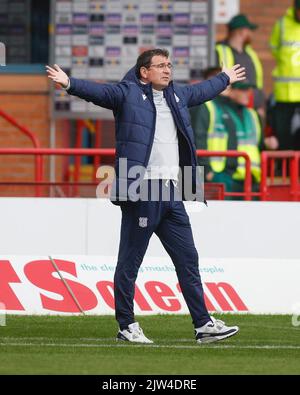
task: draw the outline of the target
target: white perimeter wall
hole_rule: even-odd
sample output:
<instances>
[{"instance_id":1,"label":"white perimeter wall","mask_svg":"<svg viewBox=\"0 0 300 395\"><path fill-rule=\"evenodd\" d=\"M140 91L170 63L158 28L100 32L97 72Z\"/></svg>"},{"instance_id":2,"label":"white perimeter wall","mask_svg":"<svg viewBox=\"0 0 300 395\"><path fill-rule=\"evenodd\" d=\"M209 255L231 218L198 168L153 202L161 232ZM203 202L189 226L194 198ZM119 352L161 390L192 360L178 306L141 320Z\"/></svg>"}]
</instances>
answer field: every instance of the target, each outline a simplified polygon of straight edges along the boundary
<instances>
[{"instance_id":1,"label":"white perimeter wall","mask_svg":"<svg viewBox=\"0 0 300 395\"><path fill-rule=\"evenodd\" d=\"M22 254L43 255L47 254L116 255L118 247L121 216L121 210L106 200L98 199L50 199L0 198L0 254ZM201 257L224 258L228 257L289 258L300 258L300 203L270 202L226 202L210 201L207 208L204 204L196 203L185 203L191 221L195 242ZM147 253L148 257L166 254L155 235L151 241Z\"/></svg>"},{"instance_id":2,"label":"white perimeter wall","mask_svg":"<svg viewBox=\"0 0 300 395\"><path fill-rule=\"evenodd\" d=\"M74 314L78 310L48 258L51 254L82 304L85 311L91 314L114 314L113 297L113 277L118 249L121 215L120 209L106 200L94 199L48 199L0 198L0 278L2 290L0 290L0 309L15 314ZM196 246L200 256L200 271L207 303L211 311L263 313L300 313L300 239L299 235L300 215L300 203L260 202L209 202L209 207L199 203L185 203L192 225ZM135 304L136 314L167 313L188 313L172 264L156 236L152 237L146 257L139 273L137 284L141 294Z\"/></svg>"}]
</instances>

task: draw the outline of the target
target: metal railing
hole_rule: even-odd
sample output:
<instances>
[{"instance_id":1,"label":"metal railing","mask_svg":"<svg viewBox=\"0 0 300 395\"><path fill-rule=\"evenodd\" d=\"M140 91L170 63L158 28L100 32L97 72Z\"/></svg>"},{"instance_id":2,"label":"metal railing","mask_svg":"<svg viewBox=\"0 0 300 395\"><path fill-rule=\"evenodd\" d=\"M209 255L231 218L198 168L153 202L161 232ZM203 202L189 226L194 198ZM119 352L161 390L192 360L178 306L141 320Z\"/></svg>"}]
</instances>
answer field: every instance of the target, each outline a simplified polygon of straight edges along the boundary
<instances>
[{"instance_id":1,"label":"metal railing","mask_svg":"<svg viewBox=\"0 0 300 395\"><path fill-rule=\"evenodd\" d=\"M260 190L261 200L275 200L275 192L277 188L276 195L280 201L280 197L286 200L299 201L300 195L299 167L300 163L300 151L263 151L261 155L261 186ZM276 169L276 160L278 165ZM281 163L278 163L279 159Z\"/></svg>"},{"instance_id":2,"label":"metal railing","mask_svg":"<svg viewBox=\"0 0 300 395\"><path fill-rule=\"evenodd\" d=\"M14 126L22 133L28 137L31 141L35 149L40 149L41 145L39 140L37 136L26 127L20 124L11 116L5 112L1 109L0 110L0 116L4 119L9 123ZM42 179L43 171L43 161L41 155L37 154L35 156L35 181L39 183ZM37 192L38 194L38 190L37 188Z\"/></svg>"},{"instance_id":3,"label":"metal railing","mask_svg":"<svg viewBox=\"0 0 300 395\"><path fill-rule=\"evenodd\" d=\"M34 185L35 189L35 196L37 197L41 196L40 186L45 185L75 185L79 184L78 181L70 183L66 182L49 182L45 181L44 176L40 171L43 166L43 157L51 155L74 156L92 156L115 157L115 148L97 148L91 149L79 148L0 148L0 155L31 155L38 156L41 158L39 163L36 162L36 167L41 166L38 172L35 168L35 178L34 182L16 182L12 183L6 182L0 184L5 185L16 184L23 185ZM218 151L210 152L202 150L197 150L197 155L202 156L241 157L245 158L245 166L246 174L244 182L244 193L240 193L237 195L243 195L246 200L251 200L252 194L251 164L249 156L245 153L236 151ZM96 185L96 183L80 183L80 185Z\"/></svg>"},{"instance_id":4,"label":"metal railing","mask_svg":"<svg viewBox=\"0 0 300 395\"><path fill-rule=\"evenodd\" d=\"M244 152L230 150L226 151L214 151L196 150L197 156L202 157L216 157L214 156L223 157L234 157L236 158L241 157L245 159L245 172L244 189L244 193L226 193L225 191L225 196L244 196L244 200L250 201L253 195L258 195L252 193L252 182L251 167L251 163L250 158L248 154Z\"/></svg>"}]
</instances>

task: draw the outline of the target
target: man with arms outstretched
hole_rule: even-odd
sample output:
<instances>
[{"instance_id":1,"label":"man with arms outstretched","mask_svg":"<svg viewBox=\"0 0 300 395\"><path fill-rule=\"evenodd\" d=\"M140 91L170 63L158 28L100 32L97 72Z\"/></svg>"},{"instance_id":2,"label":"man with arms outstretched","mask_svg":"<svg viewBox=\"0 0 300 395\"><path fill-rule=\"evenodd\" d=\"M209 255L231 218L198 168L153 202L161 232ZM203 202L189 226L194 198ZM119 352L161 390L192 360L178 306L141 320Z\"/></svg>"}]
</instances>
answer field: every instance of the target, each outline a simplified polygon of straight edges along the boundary
<instances>
[{"instance_id":1,"label":"man with arms outstretched","mask_svg":"<svg viewBox=\"0 0 300 395\"><path fill-rule=\"evenodd\" d=\"M194 199L195 194L186 190L190 187L194 193L197 189L197 161L193 133L190 123L188 108L212 99L224 90L229 84L245 79L245 70L238 65L228 69L224 68L220 74L207 81L192 85L180 86L172 81L172 66L168 51L163 49L154 49L143 52L138 58L135 66L129 71L121 82L114 84L102 84L68 77L57 65L47 68L49 78L59 84L71 94L113 111L116 125L116 174L111 200L122 208L122 218L121 233L118 260L114 280L116 318L119 324L118 340L140 343L153 343L144 334L134 316L133 304L135 281L150 239L154 232L158 236L174 264L182 292L192 317L197 343L205 343L224 339L237 333L239 328L226 326L225 323L210 316L205 306L203 290L198 265L198 254L195 247L190 222L182 200ZM159 192L155 199L147 194L148 199L133 196L130 186L136 181L131 172L136 165L143 168L140 186L154 184ZM179 175L184 173L185 168L191 168L191 183L184 182L184 188L178 188L181 180ZM126 158L128 167L125 174L120 168L120 158ZM161 197L166 191L171 198L166 200Z\"/></svg>"}]
</instances>

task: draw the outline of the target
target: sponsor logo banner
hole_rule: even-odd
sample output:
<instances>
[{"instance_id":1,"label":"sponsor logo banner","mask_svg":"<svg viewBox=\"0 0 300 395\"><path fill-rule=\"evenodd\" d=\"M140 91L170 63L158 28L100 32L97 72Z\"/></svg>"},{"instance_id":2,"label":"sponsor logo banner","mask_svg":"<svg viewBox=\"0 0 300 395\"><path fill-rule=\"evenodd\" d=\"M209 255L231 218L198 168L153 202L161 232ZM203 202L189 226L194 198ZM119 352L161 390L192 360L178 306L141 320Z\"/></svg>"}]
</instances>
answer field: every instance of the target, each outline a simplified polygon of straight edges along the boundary
<instances>
[{"instance_id":1,"label":"sponsor logo banner","mask_svg":"<svg viewBox=\"0 0 300 395\"><path fill-rule=\"evenodd\" d=\"M87 314L114 314L114 302L113 279L116 262L116 257L86 256L53 256L53 261L46 256L10 256L0 257L0 302L6 313L21 314L77 314L83 311ZM202 259L200 269L207 308L213 312L291 313L295 303L300 301L300 294L297 281L300 277L299 260L278 261L263 259L238 259ZM160 314L164 313L181 314L189 314L184 300L172 262L167 257L146 257L139 271L134 298L136 314Z\"/></svg>"}]
</instances>

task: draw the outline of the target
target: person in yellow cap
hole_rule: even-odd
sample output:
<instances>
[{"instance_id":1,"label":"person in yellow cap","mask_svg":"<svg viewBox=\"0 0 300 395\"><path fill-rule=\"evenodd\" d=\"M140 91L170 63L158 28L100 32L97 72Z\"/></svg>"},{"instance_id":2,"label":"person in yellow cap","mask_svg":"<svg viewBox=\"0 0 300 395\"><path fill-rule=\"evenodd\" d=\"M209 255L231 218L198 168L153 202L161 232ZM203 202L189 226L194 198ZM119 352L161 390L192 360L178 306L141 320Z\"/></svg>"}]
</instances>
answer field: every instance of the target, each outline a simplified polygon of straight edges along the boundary
<instances>
[{"instance_id":1,"label":"person in yellow cap","mask_svg":"<svg viewBox=\"0 0 300 395\"><path fill-rule=\"evenodd\" d=\"M287 9L286 13L274 25L270 40L271 49L276 61L276 66L273 72L274 84L274 93L275 105L272 111L272 126L279 143L279 149L284 150L300 150L300 0L294 0L293 6Z\"/></svg>"},{"instance_id":2,"label":"person in yellow cap","mask_svg":"<svg viewBox=\"0 0 300 395\"><path fill-rule=\"evenodd\" d=\"M263 68L260 60L257 54L254 50L251 45L253 33L259 26L250 22L246 15L242 14L237 14L227 23L228 33L226 38L216 44L216 63L220 65L225 64L229 67L236 63L243 65L247 70L247 78L254 87L249 93L250 94L251 106L258 110L260 116L264 117L265 113L265 97L263 91Z\"/></svg>"}]
</instances>

